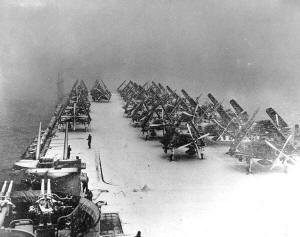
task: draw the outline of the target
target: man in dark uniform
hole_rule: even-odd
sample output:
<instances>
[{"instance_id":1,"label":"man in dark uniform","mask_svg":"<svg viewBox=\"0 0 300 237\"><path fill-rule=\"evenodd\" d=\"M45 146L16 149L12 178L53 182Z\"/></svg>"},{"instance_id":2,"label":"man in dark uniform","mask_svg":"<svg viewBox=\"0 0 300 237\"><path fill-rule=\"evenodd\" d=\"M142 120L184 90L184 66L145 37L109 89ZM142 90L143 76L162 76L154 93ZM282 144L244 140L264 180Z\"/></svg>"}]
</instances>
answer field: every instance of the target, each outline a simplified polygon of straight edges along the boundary
<instances>
[{"instance_id":1,"label":"man in dark uniform","mask_svg":"<svg viewBox=\"0 0 300 237\"><path fill-rule=\"evenodd\" d=\"M71 149L70 145L68 145L67 152L67 159L70 159L70 153L72 149Z\"/></svg>"},{"instance_id":2,"label":"man in dark uniform","mask_svg":"<svg viewBox=\"0 0 300 237\"><path fill-rule=\"evenodd\" d=\"M92 138L91 134L89 134L87 139L88 141L89 150L91 147L91 142Z\"/></svg>"},{"instance_id":3,"label":"man in dark uniform","mask_svg":"<svg viewBox=\"0 0 300 237\"><path fill-rule=\"evenodd\" d=\"M82 189L83 193L88 191L88 185L89 179L87 175L86 178L82 180Z\"/></svg>"}]
</instances>

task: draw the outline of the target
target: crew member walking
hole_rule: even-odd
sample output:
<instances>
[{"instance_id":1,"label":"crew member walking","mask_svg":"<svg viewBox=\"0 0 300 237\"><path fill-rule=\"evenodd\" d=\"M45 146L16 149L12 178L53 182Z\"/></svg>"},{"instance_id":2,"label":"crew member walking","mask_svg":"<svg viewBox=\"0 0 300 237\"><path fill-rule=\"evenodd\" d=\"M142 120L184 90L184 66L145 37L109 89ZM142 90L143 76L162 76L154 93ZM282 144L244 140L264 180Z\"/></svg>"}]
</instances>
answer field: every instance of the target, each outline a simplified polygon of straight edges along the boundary
<instances>
[{"instance_id":1,"label":"crew member walking","mask_svg":"<svg viewBox=\"0 0 300 237\"><path fill-rule=\"evenodd\" d=\"M91 147L91 142L92 138L91 134L89 134L87 139L88 141L88 146L90 150Z\"/></svg>"},{"instance_id":2,"label":"crew member walking","mask_svg":"<svg viewBox=\"0 0 300 237\"><path fill-rule=\"evenodd\" d=\"M70 145L68 145L67 152L67 159L70 159L70 153L72 149L71 149Z\"/></svg>"}]
</instances>

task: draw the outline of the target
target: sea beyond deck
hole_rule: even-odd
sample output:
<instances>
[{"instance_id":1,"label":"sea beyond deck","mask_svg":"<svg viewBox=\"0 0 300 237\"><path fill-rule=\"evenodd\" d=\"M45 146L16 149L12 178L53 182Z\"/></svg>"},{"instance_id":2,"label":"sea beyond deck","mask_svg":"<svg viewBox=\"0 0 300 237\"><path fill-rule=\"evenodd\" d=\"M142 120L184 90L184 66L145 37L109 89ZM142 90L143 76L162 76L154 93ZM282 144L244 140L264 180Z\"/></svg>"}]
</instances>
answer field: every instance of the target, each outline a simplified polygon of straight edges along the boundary
<instances>
[{"instance_id":1,"label":"sea beyond deck","mask_svg":"<svg viewBox=\"0 0 300 237\"><path fill-rule=\"evenodd\" d=\"M207 147L205 151L206 160L201 160L194 158L179 158L174 162L170 162L164 153L158 141L146 141L141 138L139 129L131 127L129 119L123 117L122 103L121 98L114 93L109 103L91 103L91 122L92 148L88 150L87 139L89 132L69 132L69 143L72 149L71 157L79 156L86 164L86 170L82 170L89 176L89 187L93 192L93 201L103 200L108 202L107 206L102 206L102 213L119 213L124 233L133 237L139 229L143 236L153 237L198 236L295 236L300 236L300 229L298 223L300 213L299 176L297 169L291 170L289 175L277 170L269 172L257 166L253 167L254 175L246 175L245 163L241 163L234 159L224 155L228 148L223 146ZM45 157L61 156L63 148L63 132L57 132ZM96 153L100 154L104 179L108 184L103 183L98 166ZM108 190L108 193L101 193L101 190Z\"/></svg>"}]
</instances>

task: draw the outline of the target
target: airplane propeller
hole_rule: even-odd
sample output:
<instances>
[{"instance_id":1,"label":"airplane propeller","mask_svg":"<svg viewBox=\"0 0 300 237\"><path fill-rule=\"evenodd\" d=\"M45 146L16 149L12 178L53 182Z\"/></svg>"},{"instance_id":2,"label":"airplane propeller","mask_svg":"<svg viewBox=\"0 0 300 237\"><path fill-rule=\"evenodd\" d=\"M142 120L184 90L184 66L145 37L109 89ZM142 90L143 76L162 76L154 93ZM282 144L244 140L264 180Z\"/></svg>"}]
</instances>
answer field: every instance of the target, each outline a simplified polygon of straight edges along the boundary
<instances>
[{"instance_id":1,"label":"airplane propeller","mask_svg":"<svg viewBox=\"0 0 300 237\"><path fill-rule=\"evenodd\" d=\"M193 137L189 123L188 125L187 123L187 127L190 135L193 140L193 142L195 146L197 153L199 159L200 157L200 153L197 145L197 141L195 141L195 139Z\"/></svg>"},{"instance_id":2,"label":"airplane propeller","mask_svg":"<svg viewBox=\"0 0 300 237\"><path fill-rule=\"evenodd\" d=\"M213 104L212 111L209 113L212 115L216 112L219 107L223 104L224 100L223 98L223 100L215 105L216 104ZM204 116L207 115L207 111L208 113L211 108L211 106L207 106L207 108L200 117L200 122Z\"/></svg>"},{"instance_id":3,"label":"airplane propeller","mask_svg":"<svg viewBox=\"0 0 300 237\"><path fill-rule=\"evenodd\" d=\"M179 149L184 148L194 143L197 153L197 154L200 159L200 153L198 148L197 141L206 137L209 136L209 133L203 135L195 139L194 138L192 134L191 129L189 124L187 124L188 130L190 135L193 140L192 142L186 144L179 147L177 148Z\"/></svg>"},{"instance_id":4,"label":"airplane propeller","mask_svg":"<svg viewBox=\"0 0 300 237\"><path fill-rule=\"evenodd\" d=\"M227 132L228 129L231 124L236 118L237 117L233 117L229 122L225 128L222 126L220 127L224 128L222 132L217 139L218 141L220 139L225 132ZM220 124L218 123L217 123L218 125Z\"/></svg>"},{"instance_id":5,"label":"airplane propeller","mask_svg":"<svg viewBox=\"0 0 300 237\"><path fill-rule=\"evenodd\" d=\"M281 150L280 150L273 145L273 144L266 140L266 144L276 151L279 152L278 156L276 158L273 163L272 168L271 166L271 171L274 168L276 163L278 163L279 159L283 156L287 159L285 160L289 160L292 158L290 157L284 153L284 150L292 137L292 135L290 135L285 142L284 145Z\"/></svg>"}]
</instances>

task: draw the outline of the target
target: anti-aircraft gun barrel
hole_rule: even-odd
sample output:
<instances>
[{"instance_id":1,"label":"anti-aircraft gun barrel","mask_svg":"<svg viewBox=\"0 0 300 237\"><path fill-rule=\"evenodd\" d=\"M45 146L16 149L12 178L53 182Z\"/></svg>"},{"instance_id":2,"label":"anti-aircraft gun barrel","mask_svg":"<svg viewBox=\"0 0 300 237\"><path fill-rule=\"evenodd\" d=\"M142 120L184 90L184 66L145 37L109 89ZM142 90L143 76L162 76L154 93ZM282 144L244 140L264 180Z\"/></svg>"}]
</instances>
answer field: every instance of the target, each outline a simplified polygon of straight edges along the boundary
<instances>
[{"instance_id":1,"label":"anti-aircraft gun barrel","mask_svg":"<svg viewBox=\"0 0 300 237\"><path fill-rule=\"evenodd\" d=\"M52 180L48 179L47 186L47 196L50 196L51 194L51 181Z\"/></svg>"},{"instance_id":2,"label":"anti-aircraft gun barrel","mask_svg":"<svg viewBox=\"0 0 300 237\"><path fill-rule=\"evenodd\" d=\"M45 190L45 183L43 178L41 181L41 196L44 196L45 192L44 194Z\"/></svg>"},{"instance_id":3,"label":"anti-aircraft gun barrel","mask_svg":"<svg viewBox=\"0 0 300 237\"><path fill-rule=\"evenodd\" d=\"M38 137L36 150L36 154L35 158L37 161L40 157L41 143L41 123L40 121L39 126Z\"/></svg>"},{"instance_id":4,"label":"anti-aircraft gun barrel","mask_svg":"<svg viewBox=\"0 0 300 237\"><path fill-rule=\"evenodd\" d=\"M0 196L3 196L6 189L7 184L7 180L6 182L5 180L1 190Z\"/></svg>"},{"instance_id":5,"label":"anti-aircraft gun barrel","mask_svg":"<svg viewBox=\"0 0 300 237\"><path fill-rule=\"evenodd\" d=\"M10 197L12 190L13 185L13 181L11 180L7 191L5 196L6 198L10 198Z\"/></svg>"}]
</instances>

